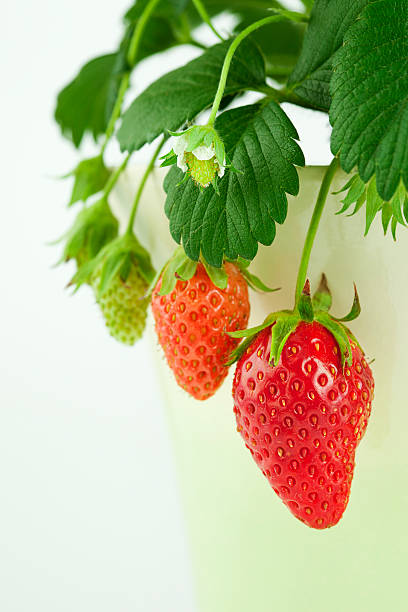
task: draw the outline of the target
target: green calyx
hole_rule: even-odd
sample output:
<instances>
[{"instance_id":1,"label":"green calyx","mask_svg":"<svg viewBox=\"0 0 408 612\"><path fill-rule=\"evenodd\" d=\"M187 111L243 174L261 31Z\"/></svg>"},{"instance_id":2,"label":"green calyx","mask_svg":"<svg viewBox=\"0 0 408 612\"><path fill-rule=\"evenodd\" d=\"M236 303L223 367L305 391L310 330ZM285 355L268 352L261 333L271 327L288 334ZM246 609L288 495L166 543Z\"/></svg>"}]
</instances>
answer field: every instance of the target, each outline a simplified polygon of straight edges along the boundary
<instances>
[{"instance_id":1,"label":"green calyx","mask_svg":"<svg viewBox=\"0 0 408 612\"><path fill-rule=\"evenodd\" d=\"M152 265L149 253L144 248L139 242L133 233L126 233L106 245L98 254L95 258L81 266L71 281L69 285L75 285L77 290L84 283L90 283L97 269L100 274L100 280L96 291L98 299L102 297L118 277L124 282L128 279L133 267L137 268L140 277L144 279L146 283L146 292L155 275L155 270Z\"/></svg>"},{"instance_id":2,"label":"green calyx","mask_svg":"<svg viewBox=\"0 0 408 612\"><path fill-rule=\"evenodd\" d=\"M153 281L150 287L152 291L160 276L162 277L162 282L159 295L167 295L174 289L178 280L188 281L194 276L199 262L191 260L186 254L182 246L178 246L171 257ZM249 272L248 267L250 262L240 258L237 260L226 260L237 266L248 284L252 289L267 292L273 292L279 290L267 287L257 276ZM228 283L228 276L226 271L224 265L219 268L210 265L202 257L200 260L213 284L222 290L226 290Z\"/></svg>"},{"instance_id":3,"label":"green calyx","mask_svg":"<svg viewBox=\"0 0 408 612\"><path fill-rule=\"evenodd\" d=\"M89 197L103 190L112 172L105 166L102 155L91 158L82 160L72 171L62 178L74 177L74 183L70 200L67 206L71 206L79 201L85 202Z\"/></svg>"},{"instance_id":4,"label":"green calyx","mask_svg":"<svg viewBox=\"0 0 408 612\"><path fill-rule=\"evenodd\" d=\"M65 241L65 245L62 257L58 263L65 262L75 258L79 266L93 259L100 251L103 247L117 237L118 231L118 222L112 213L106 199L102 198L93 204L81 210L77 216L71 228L62 236L58 242Z\"/></svg>"},{"instance_id":5,"label":"green calyx","mask_svg":"<svg viewBox=\"0 0 408 612\"><path fill-rule=\"evenodd\" d=\"M324 273L316 293L311 297L309 280L306 281L304 288L293 310L285 310L272 313L268 315L262 324L253 328L229 333L232 338L244 338L243 342L231 353L227 365L231 365L239 359L252 342L257 334L266 328L271 326L271 340L270 363L276 366L279 362L282 351L288 339L302 321L309 323L316 321L328 330L334 337L338 343L343 369L345 364L352 365L352 354L350 338L358 344L351 332L344 324L357 318L361 311L359 299L356 287L354 284L354 300L350 311L345 317L337 318L329 314L332 302L331 294Z\"/></svg>"}]
</instances>

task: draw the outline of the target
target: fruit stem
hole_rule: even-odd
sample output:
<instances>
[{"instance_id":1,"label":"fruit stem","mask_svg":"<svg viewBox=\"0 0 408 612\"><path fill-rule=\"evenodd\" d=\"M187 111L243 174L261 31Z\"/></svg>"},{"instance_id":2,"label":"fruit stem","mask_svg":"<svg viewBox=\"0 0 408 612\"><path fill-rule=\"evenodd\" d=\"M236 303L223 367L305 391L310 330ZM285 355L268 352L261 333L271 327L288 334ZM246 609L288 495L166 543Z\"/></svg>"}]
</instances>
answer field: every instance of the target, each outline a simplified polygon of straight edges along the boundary
<instances>
[{"instance_id":1,"label":"fruit stem","mask_svg":"<svg viewBox=\"0 0 408 612\"><path fill-rule=\"evenodd\" d=\"M308 19L306 15L296 12L283 10L279 11L276 10L274 15L264 18L253 23L239 33L229 47L225 57L218 87L212 107L209 119L206 125L213 126L223 97L230 67L233 56L240 43L250 34L261 27L268 24L288 19L297 22L307 21Z\"/></svg>"},{"instance_id":2,"label":"fruit stem","mask_svg":"<svg viewBox=\"0 0 408 612\"><path fill-rule=\"evenodd\" d=\"M122 162L111 175L106 184L103 193L103 198L106 200L117 182L121 174L126 167L132 153L128 153Z\"/></svg>"},{"instance_id":3,"label":"fruit stem","mask_svg":"<svg viewBox=\"0 0 408 612\"><path fill-rule=\"evenodd\" d=\"M139 202L145 185L148 177L150 173L154 167L154 164L164 144L168 137L166 134L160 141L143 175L136 193L134 201L129 219L128 225L126 231L127 234L132 234L134 222Z\"/></svg>"},{"instance_id":4,"label":"fruit stem","mask_svg":"<svg viewBox=\"0 0 408 612\"><path fill-rule=\"evenodd\" d=\"M193 0L193 3L197 11L201 18L210 28L217 37L222 41L224 41L223 37L220 35L212 24L209 15L206 10L206 9L201 1L202 0Z\"/></svg>"},{"instance_id":5,"label":"fruit stem","mask_svg":"<svg viewBox=\"0 0 408 612\"><path fill-rule=\"evenodd\" d=\"M297 279L295 299L297 305L300 298L306 279L310 258L311 252L319 224L332 180L339 164L337 156L335 157L327 168L324 176L322 182L309 226L303 250Z\"/></svg>"}]
</instances>

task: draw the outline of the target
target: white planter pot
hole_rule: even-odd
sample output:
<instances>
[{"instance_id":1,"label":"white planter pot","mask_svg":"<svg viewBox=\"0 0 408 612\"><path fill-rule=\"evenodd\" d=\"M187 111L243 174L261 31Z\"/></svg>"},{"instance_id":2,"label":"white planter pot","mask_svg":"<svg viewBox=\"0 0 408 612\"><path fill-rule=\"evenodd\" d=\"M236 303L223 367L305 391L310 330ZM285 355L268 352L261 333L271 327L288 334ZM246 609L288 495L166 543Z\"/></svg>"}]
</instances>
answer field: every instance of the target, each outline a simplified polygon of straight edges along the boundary
<instances>
[{"instance_id":1,"label":"white planter pot","mask_svg":"<svg viewBox=\"0 0 408 612\"><path fill-rule=\"evenodd\" d=\"M307 528L295 519L274 493L256 466L235 428L231 390L232 371L219 392L205 403L195 402L176 385L156 343L157 375L164 392L177 463L190 539L200 612L257 612L309 610L316 612L405 610L405 574L408 539L406 525L408 513L407 462L408 404L407 400L408 292L406 265L408 258L408 237L402 228L396 245L389 236L384 238L379 219L375 220L368 237L363 238L365 216L361 213L351 219L333 214L340 208L339 197L331 195L328 200L311 258L310 277L315 288L322 271L327 274L334 298L333 313L340 316L348 312L353 296L352 280L357 283L363 310L362 315L351 326L373 363L376 386L372 417L365 437L357 452L357 464L349 506L338 526L321 532ZM261 247L251 268L269 285L282 287L282 291L269 295L251 294L251 325L258 323L271 311L292 306L296 275L306 230L324 171L320 166L300 169L300 197L289 197L289 215L271 247ZM149 181L140 206L136 228L139 238L151 251L158 268L174 249L163 207L165 197L161 185L166 169L158 169ZM130 169L116 188L114 203L115 213L125 222L142 169ZM345 175L339 172L333 185L333 191L345 183Z\"/></svg>"}]
</instances>

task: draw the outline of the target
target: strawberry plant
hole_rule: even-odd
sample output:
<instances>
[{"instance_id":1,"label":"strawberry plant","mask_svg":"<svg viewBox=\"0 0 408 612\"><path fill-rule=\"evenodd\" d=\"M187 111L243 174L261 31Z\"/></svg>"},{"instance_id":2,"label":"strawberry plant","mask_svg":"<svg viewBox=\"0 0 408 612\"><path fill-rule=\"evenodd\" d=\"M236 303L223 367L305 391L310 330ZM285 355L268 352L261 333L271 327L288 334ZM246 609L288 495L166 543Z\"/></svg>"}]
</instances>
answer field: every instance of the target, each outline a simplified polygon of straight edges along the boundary
<instances>
[{"instance_id":1,"label":"strawberry plant","mask_svg":"<svg viewBox=\"0 0 408 612\"><path fill-rule=\"evenodd\" d=\"M178 384L197 399L206 399L216 392L234 361L238 361L233 385L234 407L239 432L267 479L295 516L311 527L324 528L338 523L348 502L357 446L364 433L371 413L374 385L372 373L362 348L347 325L361 313L357 289L350 313L341 319L330 314L331 298L325 277L313 296L307 279L310 256L331 183L339 167L351 176L339 193L339 214L363 212L367 234L376 218L380 218L385 234L390 227L392 236L408 222L408 74L405 66L408 48L408 4L400 0L301 0L302 10L292 11L284 0L136 0L123 17L123 33L116 50L89 60L59 94L54 115L63 135L79 150L85 140L95 140L95 155L82 159L67 176L74 180L68 206L81 207L72 227L63 235L63 261L73 260L77 268L70 285L92 287L111 334L119 341L132 345L143 333L148 305L151 301L158 339ZM256 326L247 330L250 309L248 288L266 291L268 287L247 269L261 245L271 245L281 225L287 222L288 195L297 196L300 188L297 168L306 164L297 130L285 111L284 102L327 114L331 127L332 163L327 167L311 218L300 263L293 307L272 313ZM168 170L163 185L166 196L164 211L177 250L157 275L142 237L134 234L134 223L144 186L159 159ZM121 231L111 208L111 194L134 153L154 141L154 152L137 189L125 231ZM136 66L143 71L144 59L180 45L196 47L198 56L161 76L133 98L127 96ZM107 163L107 151L115 140L123 157L115 169ZM216 17L226 12L233 16L233 30L218 32ZM197 37L197 27L206 27L214 42L206 46ZM243 94L255 91L257 99L250 104Z\"/></svg>"}]
</instances>

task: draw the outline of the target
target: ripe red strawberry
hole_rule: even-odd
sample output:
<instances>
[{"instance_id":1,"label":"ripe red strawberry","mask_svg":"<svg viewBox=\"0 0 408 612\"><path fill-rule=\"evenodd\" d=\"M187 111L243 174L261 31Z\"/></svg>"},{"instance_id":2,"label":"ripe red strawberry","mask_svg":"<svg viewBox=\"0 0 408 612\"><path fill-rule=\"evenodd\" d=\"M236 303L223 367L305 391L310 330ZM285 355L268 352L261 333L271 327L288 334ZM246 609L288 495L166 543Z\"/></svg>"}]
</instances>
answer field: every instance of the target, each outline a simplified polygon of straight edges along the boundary
<instances>
[{"instance_id":1,"label":"ripe red strawberry","mask_svg":"<svg viewBox=\"0 0 408 612\"><path fill-rule=\"evenodd\" d=\"M178 384L197 399L204 400L213 395L220 386L227 374L228 368L225 363L230 353L238 344L238 340L229 337L226 332L247 327L250 309L247 283L237 266L228 262L224 266L227 284L225 289L221 289L215 285L209 277L203 264L199 263L196 267L193 276L187 280L178 280L168 295L160 295L163 279L163 274L154 288L152 298L152 307L157 335L169 365L173 371Z\"/></svg>"},{"instance_id":2,"label":"ripe red strawberry","mask_svg":"<svg viewBox=\"0 0 408 612\"><path fill-rule=\"evenodd\" d=\"M301 321L288 339L276 368L269 363L271 347L271 327L264 328L253 340L238 362L233 385L234 407L238 429L255 460L277 494L296 517L311 527L322 529L336 524L343 514L348 503L355 462L356 447L364 434L370 414L374 387L373 376L361 350L351 338L352 366L346 364L343 371L338 343L330 332L319 323Z\"/></svg>"}]
</instances>

